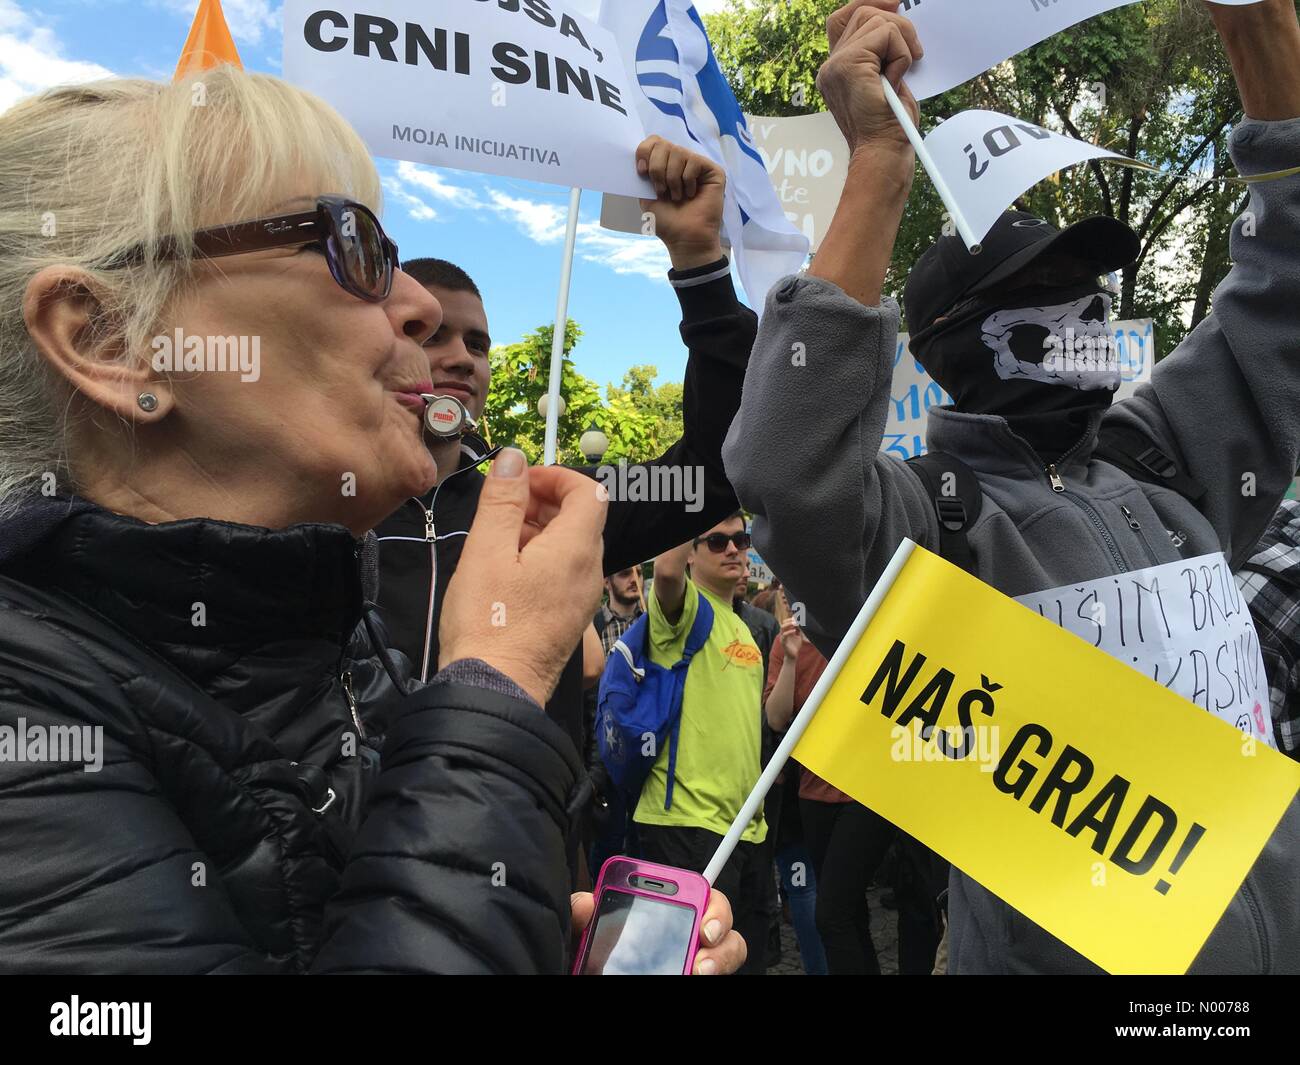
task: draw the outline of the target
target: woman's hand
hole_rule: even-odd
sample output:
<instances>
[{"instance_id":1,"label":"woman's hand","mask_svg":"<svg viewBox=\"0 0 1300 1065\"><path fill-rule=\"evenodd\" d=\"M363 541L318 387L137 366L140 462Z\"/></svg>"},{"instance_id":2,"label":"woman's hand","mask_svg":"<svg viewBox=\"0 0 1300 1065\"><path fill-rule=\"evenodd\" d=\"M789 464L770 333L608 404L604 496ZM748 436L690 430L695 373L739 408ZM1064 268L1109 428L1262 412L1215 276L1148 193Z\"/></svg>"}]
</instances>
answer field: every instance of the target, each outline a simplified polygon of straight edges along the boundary
<instances>
[{"instance_id":1,"label":"woman's hand","mask_svg":"<svg viewBox=\"0 0 1300 1065\"><path fill-rule=\"evenodd\" d=\"M477 512L445 601L440 626L440 668L460 659L479 658L508 676L541 706L546 703L598 606L602 586L603 530L607 506L590 477L559 467L528 468L524 454L508 448L498 456L482 489Z\"/></svg>"},{"instance_id":2,"label":"woman's hand","mask_svg":"<svg viewBox=\"0 0 1300 1065\"><path fill-rule=\"evenodd\" d=\"M789 617L781 624L780 637L785 657L789 661L797 660L805 639L801 630L793 617Z\"/></svg>"},{"instance_id":3,"label":"woman's hand","mask_svg":"<svg viewBox=\"0 0 1300 1065\"><path fill-rule=\"evenodd\" d=\"M747 947L743 938L732 927L732 911L728 898L714 889L710 894L701 926L700 949L696 952L692 975L729 975L735 973L746 960ZM594 895L584 892L571 895L572 930L575 939L581 936L592 918L594 910Z\"/></svg>"}]
</instances>

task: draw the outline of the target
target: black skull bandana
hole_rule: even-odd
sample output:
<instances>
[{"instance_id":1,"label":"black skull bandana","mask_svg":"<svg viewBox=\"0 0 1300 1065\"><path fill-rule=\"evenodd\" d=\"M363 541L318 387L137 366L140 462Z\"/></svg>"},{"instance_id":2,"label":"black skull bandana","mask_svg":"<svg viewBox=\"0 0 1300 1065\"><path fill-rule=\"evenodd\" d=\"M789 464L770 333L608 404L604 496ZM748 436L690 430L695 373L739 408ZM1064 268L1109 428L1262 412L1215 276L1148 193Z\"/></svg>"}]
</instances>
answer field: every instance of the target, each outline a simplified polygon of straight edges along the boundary
<instances>
[{"instance_id":1,"label":"black skull bandana","mask_svg":"<svg viewBox=\"0 0 1300 1065\"><path fill-rule=\"evenodd\" d=\"M1073 286L1026 288L1003 294L991 291L957 305L951 313L911 339L911 351L930 375L954 398L954 407L963 412L1000 415L1047 460L1058 458L1081 438L1093 413L1108 408L1121 379L1110 325L1111 295L1091 280Z\"/></svg>"}]
</instances>

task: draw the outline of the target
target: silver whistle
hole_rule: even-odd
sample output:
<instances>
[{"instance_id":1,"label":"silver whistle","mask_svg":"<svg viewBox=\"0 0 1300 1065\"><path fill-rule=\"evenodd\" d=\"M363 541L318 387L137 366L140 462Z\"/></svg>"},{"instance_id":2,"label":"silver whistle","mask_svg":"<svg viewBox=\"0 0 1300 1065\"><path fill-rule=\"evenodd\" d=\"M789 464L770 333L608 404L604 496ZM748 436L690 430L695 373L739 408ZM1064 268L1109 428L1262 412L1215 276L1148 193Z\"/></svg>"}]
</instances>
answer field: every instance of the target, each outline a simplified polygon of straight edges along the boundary
<instances>
[{"instance_id":1,"label":"silver whistle","mask_svg":"<svg viewBox=\"0 0 1300 1065\"><path fill-rule=\"evenodd\" d=\"M461 401L453 396L442 396L422 393L421 397L426 401L425 426L427 433L441 439L453 439L477 430L477 424Z\"/></svg>"}]
</instances>

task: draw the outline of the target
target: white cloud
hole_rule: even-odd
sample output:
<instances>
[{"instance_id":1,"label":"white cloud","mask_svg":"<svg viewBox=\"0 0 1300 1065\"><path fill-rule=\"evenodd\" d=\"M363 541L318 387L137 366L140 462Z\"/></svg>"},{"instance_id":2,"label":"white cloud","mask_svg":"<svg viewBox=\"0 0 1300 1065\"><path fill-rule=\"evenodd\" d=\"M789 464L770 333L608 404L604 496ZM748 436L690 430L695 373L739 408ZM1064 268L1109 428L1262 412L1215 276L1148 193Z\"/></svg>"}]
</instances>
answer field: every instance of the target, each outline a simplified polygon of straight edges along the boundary
<instances>
[{"instance_id":1,"label":"white cloud","mask_svg":"<svg viewBox=\"0 0 1300 1065\"><path fill-rule=\"evenodd\" d=\"M522 236L538 245L559 245L565 236L568 211L562 202L539 200L485 185L481 192L467 186L452 183L437 169L403 161L398 164L392 177L385 179L385 189L390 201L405 208L413 219L424 221L446 221L446 214L435 209L429 201L455 209L492 215L514 227ZM580 221L577 231L576 255L585 261L596 263L618 274L640 276L652 281L663 282L670 263L666 250L658 240L605 230L594 220ZM588 194L588 204L595 203L594 194Z\"/></svg>"},{"instance_id":2,"label":"white cloud","mask_svg":"<svg viewBox=\"0 0 1300 1065\"><path fill-rule=\"evenodd\" d=\"M411 218L420 221L435 221L438 216L436 210L418 197L410 192L395 178L383 178L383 186L387 195L394 201L406 207Z\"/></svg>"},{"instance_id":3,"label":"white cloud","mask_svg":"<svg viewBox=\"0 0 1300 1065\"><path fill-rule=\"evenodd\" d=\"M539 244L550 244L558 242L565 236L567 212L556 204L512 196L498 190L490 190L489 195L493 210L502 218L511 222L530 239Z\"/></svg>"},{"instance_id":4,"label":"white cloud","mask_svg":"<svg viewBox=\"0 0 1300 1065\"><path fill-rule=\"evenodd\" d=\"M671 264L666 249L655 239L613 232L602 228L595 222L585 222L579 224L577 252L584 260L600 264L621 275L637 275L656 282L664 282Z\"/></svg>"},{"instance_id":5,"label":"white cloud","mask_svg":"<svg viewBox=\"0 0 1300 1065\"><path fill-rule=\"evenodd\" d=\"M74 60L63 57L61 44L50 26L39 23L13 0L0 0L0 112L6 110L21 98L54 86L95 80L113 76L113 72L95 63Z\"/></svg>"},{"instance_id":6,"label":"white cloud","mask_svg":"<svg viewBox=\"0 0 1300 1065\"><path fill-rule=\"evenodd\" d=\"M398 164L396 173L399 180L409 185L416 186L419 190L453 206L465 208L476 208L483 206L476 192L468 187L453 184L447 181L439 171L407 161L403 161Z\"/></svg>"}]
</instances>

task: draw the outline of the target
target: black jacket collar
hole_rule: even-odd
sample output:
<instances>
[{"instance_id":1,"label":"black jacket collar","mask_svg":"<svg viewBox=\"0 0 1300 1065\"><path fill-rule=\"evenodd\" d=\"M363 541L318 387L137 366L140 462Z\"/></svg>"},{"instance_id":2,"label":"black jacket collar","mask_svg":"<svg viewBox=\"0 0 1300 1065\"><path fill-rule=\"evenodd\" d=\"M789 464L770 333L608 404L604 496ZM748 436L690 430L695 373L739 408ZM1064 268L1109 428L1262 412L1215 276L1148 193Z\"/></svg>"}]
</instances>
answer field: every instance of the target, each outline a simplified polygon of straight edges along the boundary
<instances>
[{"instance_id":1,"label":"black jacket collar","mask_svg":"<svg viewBox=\"0 0 1300 1065\"><path fill-rule=\"evenodd\" d=\"M254 646L300 640L328 640L337 647L355 627L361 617L361 587L358 563L359 547L349 531L338 525L299 525L278 531L199 518L153 525L113 513L85 500L35 497L24 505L17 516L0 525L0 541L7 544L0 563L8 574L31 583L61 589L146 642L179 648ZM27 530L23 538L6 536L10 528Z\"/></svg>"}]
</instances>

